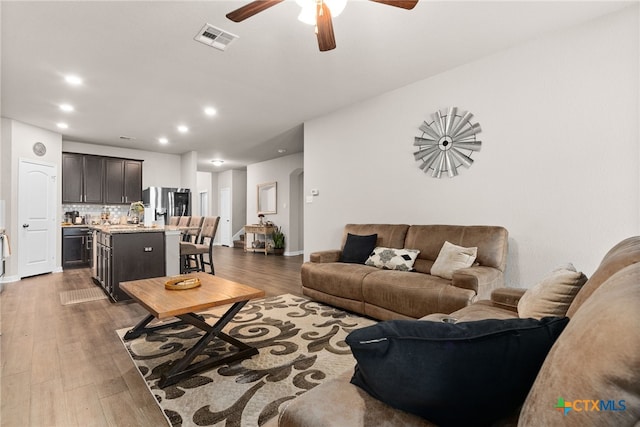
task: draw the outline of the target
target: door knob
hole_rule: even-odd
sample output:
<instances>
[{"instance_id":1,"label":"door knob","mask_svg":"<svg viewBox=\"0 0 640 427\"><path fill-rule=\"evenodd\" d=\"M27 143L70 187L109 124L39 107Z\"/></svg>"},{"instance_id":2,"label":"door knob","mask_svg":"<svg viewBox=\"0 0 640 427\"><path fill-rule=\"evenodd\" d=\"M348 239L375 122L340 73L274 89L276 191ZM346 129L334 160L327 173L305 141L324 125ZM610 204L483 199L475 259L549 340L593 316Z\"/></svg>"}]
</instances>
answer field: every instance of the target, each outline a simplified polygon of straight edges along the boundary
<instances>
[{"instance_id":1,"label":"door knob","mask_svg":"<svg viewBox=\"0 0 640 427\"><path fill-rule=\"evenodd\" d=\"M24 228L28 228L29 226L29 224L25 224L27 223L23 224L22 228L23 227Z\"/></svg>"}]
</instances>

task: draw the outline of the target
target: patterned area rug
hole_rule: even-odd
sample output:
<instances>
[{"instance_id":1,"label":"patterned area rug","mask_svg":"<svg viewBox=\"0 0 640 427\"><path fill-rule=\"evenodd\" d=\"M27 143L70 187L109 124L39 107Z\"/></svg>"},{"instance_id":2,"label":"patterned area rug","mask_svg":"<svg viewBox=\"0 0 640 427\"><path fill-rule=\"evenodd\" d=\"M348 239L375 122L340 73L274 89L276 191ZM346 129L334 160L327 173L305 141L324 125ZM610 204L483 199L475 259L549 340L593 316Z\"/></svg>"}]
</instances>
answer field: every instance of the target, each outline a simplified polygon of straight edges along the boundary
<instances>
[{"instance_id":1,"label":"patterned area rug","mask_svg":"<svg viewBox=\"0 0 640 427\"><path fill-rule=\"evenodd\" d=\"M227 334L259 349L259 355L228 365L219 366L162 389L157 386L157 382L170 363L184 354L202 334L196 327L186 326L163 329L124 343L139 371L170 422L174 426L202 426L251 427L260 426L276 415L280 406L319 384L352 368L355 362L344 340L349 331L374 324L375 321L300 297L287 294L279 296L250 301L224 330ZM206 351L207 357L214 357L234 350L221 340L213 340ZM201 313L210 325L227 310L228 306ZM117 330L121 340L128 329Z\"/></svg>"},{"instance_id":2,"label":"patterned area rug","mask_svg":"<svg viewBox=\"0 0 640 427\"><path fill-rule=\"evenodd\" d=\"M107 297L103 290L97 287L93 287L95 288L90 288L73 290L60 292L59 297L62 305L66 305L86 302L107 299Z\"/></svg>"}]
</instances>

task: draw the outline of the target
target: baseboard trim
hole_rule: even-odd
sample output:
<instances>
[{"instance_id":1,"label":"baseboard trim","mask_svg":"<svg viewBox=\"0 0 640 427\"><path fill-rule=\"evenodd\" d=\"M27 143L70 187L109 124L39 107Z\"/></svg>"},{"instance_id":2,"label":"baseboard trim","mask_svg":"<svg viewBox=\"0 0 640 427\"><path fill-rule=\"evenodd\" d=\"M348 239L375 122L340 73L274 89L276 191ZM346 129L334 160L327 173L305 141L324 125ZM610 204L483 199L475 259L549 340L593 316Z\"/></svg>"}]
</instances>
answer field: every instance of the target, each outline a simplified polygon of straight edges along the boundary
<instances>
[{"instance_id":1,"label":"baseboard trim","mask_svg":"<svg viewBox=\"0 0 640 427\"><path fill-rule=\"evenodd\" d=\"M304 251L292 251L288 252L286 252L285 251L284 256L294 256L303 255L304 253Z\"/></svg>"},{"instance_id":2,"label":"baseboard trim","mask_svg":"<svg viewBox=\"0 0 640 427\"><path fill-rule=\"evenodd\" d=\"M18 276L14 275L12 276L5 276L1 278L0 279L0 283L10 283L19 281L22 279Z\"/></svg>"}]
</instances>

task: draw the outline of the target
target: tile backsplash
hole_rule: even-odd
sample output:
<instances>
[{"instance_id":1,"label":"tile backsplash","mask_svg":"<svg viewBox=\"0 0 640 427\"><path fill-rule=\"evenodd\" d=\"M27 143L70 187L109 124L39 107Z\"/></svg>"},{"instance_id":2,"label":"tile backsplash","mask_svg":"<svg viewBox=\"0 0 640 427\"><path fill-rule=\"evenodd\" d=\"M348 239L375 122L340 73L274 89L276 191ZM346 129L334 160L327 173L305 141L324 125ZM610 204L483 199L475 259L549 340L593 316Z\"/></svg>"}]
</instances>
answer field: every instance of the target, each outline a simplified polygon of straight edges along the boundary
<instances>
[{"instance_id":1,"label":"tile backsplash","mask_svg":"<svg viewBox=\"0 0 640 427\"><path fill-rule=\"evenodd\" d=\"M63 218L64 220L65 212L72 211L78 211L80 217L84 218L85 223L90 223L95 224L100 223L103 211L109 214L109 220L113 222L119 220L120 217L129 215L129 205L102 205L80 204L63 204L61 208L61 218Z\"/></svg>"}]
</instances>

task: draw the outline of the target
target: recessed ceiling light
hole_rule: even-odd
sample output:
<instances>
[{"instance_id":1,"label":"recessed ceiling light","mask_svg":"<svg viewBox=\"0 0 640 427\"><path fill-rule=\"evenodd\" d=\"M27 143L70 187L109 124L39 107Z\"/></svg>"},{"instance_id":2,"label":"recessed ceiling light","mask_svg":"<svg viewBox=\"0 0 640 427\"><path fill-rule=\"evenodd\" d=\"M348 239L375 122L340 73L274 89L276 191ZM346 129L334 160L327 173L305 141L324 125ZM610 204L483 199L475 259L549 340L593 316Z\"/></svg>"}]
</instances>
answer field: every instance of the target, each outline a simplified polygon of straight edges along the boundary
<instances>
[{"instance_id":1,"label":"recessed ceiling light","mask_svg":"<svg viewBox=\"0 0 640 427\"><path fill-rule=\"evenodd\" d=\"M75 86L80 85L83 83L83 80L79 77L75 75L68 75L64 78L67 83Z\"/></svg>"},{"instance_id":2,"label":"recessed ceiling light","mask_svg":"<svg viewBox=\"0 0 640 427\"><path fill-rule=\"evenodd\" d=\"M215 166L221 166L224 162L225 161L218 159L214 159L216 160L211 160L211 163Z\"/></svg>"},{"instance_id":3,"label":"recessed ceiling light","mask_svg":"<svg viewBox=\"0 0 640 427\"><path fill-rule=\"evenodd\" d=\"M189 129L187 126L183 125L179 125L177 128L177 130L181 133L186 133L190 130Z\"/></svg>"},{"instance_id":4,"label":"recessed ceiling light","mask_svg":"<svg viewBox=\"0 0 640 427\"><path fill-rule=\"evenodd\" d=\"M213 116L217 114L217 110L212 107L208 107L204 108L204 113L209 116Z\"/></svg>"},{"instance_id":5,"label":"recessed ceiling light","mask_svg":"<svg viewBox=\"0 0 640 427\"><path fill-rule=\"evenodd\" d=\"M167 144L169 142L168 138L164 137L160 137L159 139L158 137L158 142L162 144Z\"/></svg>"},{"instance_id":6,"label":"recessed ceiling light","mask_svg":"<svg viewBox=\"0 0 640 427\"><path fill-rule=\"evenodd\" d=\"M66 129L68 128L68 124L63 122L59 122L58 124L57 122L57 127L61 129Z\"/></svg>"},{"instance_id":7,"label":"recessed ceiling light","mask_svg":"<svg viewBox=\"0 0 640 427\"><path fill-rule=\"evenodd\" d=\"M70 112L74 111L74 107L72 105L68 104L60 104L59 107L62 111L69 112Z\"/></svg>"},{"instance_id":8,"label":"recessed ceiling light","mask_svg":"<svg viewBox=\"0 0 640 427\"><path fill-rule=\"evenodd\" d=\"M281 154L285 153L288 151L285 149L281 149L283 148L277 150L277 152Z\"/></svg>"}]
</instances>

